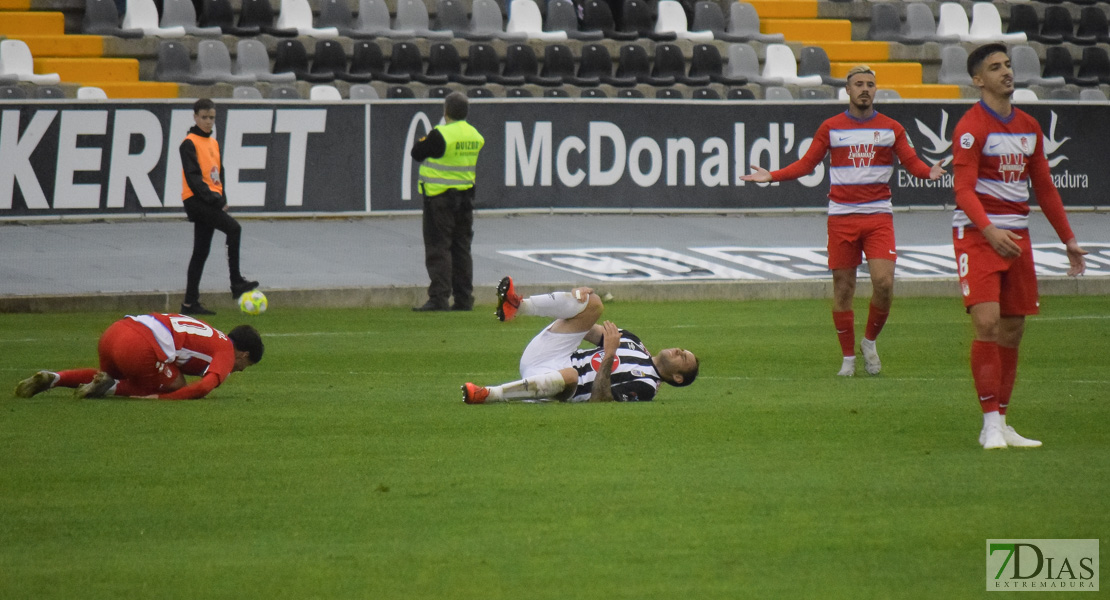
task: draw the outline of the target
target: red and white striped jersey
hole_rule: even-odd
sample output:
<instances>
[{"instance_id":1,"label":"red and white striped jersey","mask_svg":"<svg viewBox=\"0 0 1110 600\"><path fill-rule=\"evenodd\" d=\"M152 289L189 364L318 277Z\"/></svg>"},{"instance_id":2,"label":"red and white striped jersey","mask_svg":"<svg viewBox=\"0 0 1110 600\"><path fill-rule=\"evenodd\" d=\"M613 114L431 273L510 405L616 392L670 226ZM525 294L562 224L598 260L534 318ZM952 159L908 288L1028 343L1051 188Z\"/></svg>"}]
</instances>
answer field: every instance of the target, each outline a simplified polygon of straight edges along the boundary
<instances>
[{"instance_id":1,"label":"red and white striped jersey","mask_svg":"<svg viewBox=\"0 0 1110 600\"><path fill-rule=\"evenodd\" d=\"M830 154L830 168L829 215L892 213L890 180L894 170L894 156L913 176L924 179L929 177L930 167L918 158L904 128L894 120L875 111L868 119L857 119L846 111L823 122L816 133L805 155L790 165L771 173L773 181L795 180L812 172L826 155Z\"/></svg>"},{"instance_id":2,"label":"red and white striped jersey","mask_svg":"<svg viewBox=\"0 0 1110 600\"><path fill-rule=\"evenodd\" d=\"M176 365L184 375L201 375L203 378L174 392L158 396L165 399L200 398L225 381L235 367L235 349L233 343L225 334L205 323L187 315L154 313L140 316L127 316L132 320L146 327L150 332L162 363Z\"/></svg>"},{"instance_id":3,"label":"red and white striped jersey","mask_svg":"<svg viewBox=\"0 0 1110 600\"><path fill-rule=\"evenodd\" d=\"M1029 185L1031 181L1039 204L1063 241L1073 237L1065 215L1060 197L1051 180L1050 170L1043 147L1043 133L1039 123L1027 113L1012 106L1010 116L1003 118L981 101L971 108L958 122L953 133L954 181L957 205L953 218L953 227L975 226L980 229L992 224L1001 229L1026 229L1028 225L1029 203Z\"/></svg>"}]
</instances>

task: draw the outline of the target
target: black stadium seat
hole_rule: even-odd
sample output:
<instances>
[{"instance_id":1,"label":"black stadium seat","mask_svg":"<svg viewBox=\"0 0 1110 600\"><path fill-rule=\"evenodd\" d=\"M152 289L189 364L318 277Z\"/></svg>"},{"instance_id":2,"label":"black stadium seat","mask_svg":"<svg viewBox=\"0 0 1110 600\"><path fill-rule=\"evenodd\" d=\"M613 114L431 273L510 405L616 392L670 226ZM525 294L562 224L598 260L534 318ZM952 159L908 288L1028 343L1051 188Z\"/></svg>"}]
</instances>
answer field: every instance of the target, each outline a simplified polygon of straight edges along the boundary
<instances>
[{"instance_id":1,"label":"black stadium seat","mask_svg":"<svg viewBox=\"0 0 1110 600\"><path fill-rule=\"evenodd\" d=\"M638 44L630 43L621 47L615 76L620 78L632 77L639 83L643 83L655 86L670 86L675 84L674 76L665 77L652 76L650 60L644 47Z\"/></svg>"}]
</instances>

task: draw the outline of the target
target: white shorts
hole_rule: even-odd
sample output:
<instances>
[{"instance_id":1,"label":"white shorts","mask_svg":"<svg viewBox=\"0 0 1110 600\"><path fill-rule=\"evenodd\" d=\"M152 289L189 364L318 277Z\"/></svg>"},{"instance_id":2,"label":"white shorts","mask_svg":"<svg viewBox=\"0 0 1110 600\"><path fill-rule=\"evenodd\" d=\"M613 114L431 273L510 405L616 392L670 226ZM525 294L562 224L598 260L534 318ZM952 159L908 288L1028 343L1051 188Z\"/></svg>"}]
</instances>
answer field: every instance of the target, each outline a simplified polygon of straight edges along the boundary
<instances>
[{"instance_id":1,"label":"white shorts","mask_svg":"<svg viewBox=\"0 0 1110 600\"><path fill-rule=\"evenodd\" d=\"M586 331L571 333L557 333L550 331L553 323L545 328L534 337L525 349L520 360L520 372L522 379L567 368L572 366L571 355L576 351L586 335Z\"/></svg>"}]
</instances>

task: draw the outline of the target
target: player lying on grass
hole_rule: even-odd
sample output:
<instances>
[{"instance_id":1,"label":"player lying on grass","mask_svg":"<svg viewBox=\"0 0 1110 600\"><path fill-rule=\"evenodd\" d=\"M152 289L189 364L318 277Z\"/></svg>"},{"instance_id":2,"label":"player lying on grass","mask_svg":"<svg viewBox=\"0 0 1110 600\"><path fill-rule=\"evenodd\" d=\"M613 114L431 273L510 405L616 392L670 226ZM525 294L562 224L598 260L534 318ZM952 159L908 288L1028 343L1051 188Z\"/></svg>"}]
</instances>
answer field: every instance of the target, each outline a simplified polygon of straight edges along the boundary
<instances>
[{"instance_id":1,"label":"player lying on grass","mask_svg":"<svg viewBox=\"0 0 1110 600\"><path fill-rule=\"evenodd\" d=\"M575 402L626 401L649 401L654 398L662 381L680 387L692 384L698 373L699 361L691 351L677 348L664 349L653 356L634 334L620 329L610 321L597 324L604 308L600 297L587 287L579 287L570 292L558 292L523 298L516 293L512 279L506 276L499 285L497 316L502 321L512 320L517 314L552 317L556 319L533 338L524 351L520 363L521 380L497 386L484 387L469 383L463 384L464 402L474 404L520 400L555 400ZM594 348L578 349L583 340L595 344Z\"/></svg>"},{"instance_id":2,"label":"player lying on grass","mask_svg":"<svg viewBox=\"0 0 1110 600\"><path fill-rule=\"evenodd\" d=\"M98 346L100 369L76 369L57 372L41 371L19 383L14 391L17 397L28 398L54 387L76 388L75 396L79 398L99 398L108 396L154 398L172 400L202 398L225 381L230 373L244 370L261 360L264 348L259 332L249 325L240 325L226 335L207 324L192 317L178 314L150 314L139 316L129 316L111 325L101 337ZM201 376L199 380L186 384L185 375Z\"/></svg>"}]
</instances>

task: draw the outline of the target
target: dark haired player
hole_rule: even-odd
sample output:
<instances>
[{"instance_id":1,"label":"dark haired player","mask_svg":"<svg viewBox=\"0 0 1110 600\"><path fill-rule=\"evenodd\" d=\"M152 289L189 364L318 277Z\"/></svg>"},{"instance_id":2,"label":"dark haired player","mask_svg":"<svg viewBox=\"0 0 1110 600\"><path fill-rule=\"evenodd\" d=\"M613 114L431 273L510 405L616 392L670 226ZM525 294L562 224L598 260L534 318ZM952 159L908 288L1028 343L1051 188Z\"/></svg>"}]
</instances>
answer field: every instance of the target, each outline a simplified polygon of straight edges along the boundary
<instances>
[{"instance_id":1,"label":"dark haired player","mask_svg":"<svg viewBox=\"0 0 1110 600\"><path fill-rule=\"evenodd\" d=\"M463 384L464 401L469 404L523 400L556 400L573 402L628 401L649 401L654 398L661 382L681 387L693 383L699 371L699 361L691 351L677 348L665 349L652 356L635 334L617 328L611 321L597 324L603 310L601 298L588 287L580 287L570 292L556 292L523 298L516 293L512 279L505 276L498 288L499 303L496 315L503 321L512 320L517 314L553 317L557 319L537 334L524 350L520 362L521 380L497 386L484 387L469 383ZM596 346L588 349L578 348L584 340Z\"/></svg>"},{"instance_id":2,"label":"dark haired player","mask_svg":"<svg viewBox=\"0 0 1110 600\"><path fill-rule=\"evenodd\" d=\"M953 218L953 239L962 294L976 332L970 354L971 369L984 419L979 442L985 449L1041 446L1041 442L1020 436L1005 420L1016 377L1018 350L1024 331L1025 316L1039 313L1039 298L1028 225L1030 181L1041 209L1065 245L1070 267L1068 274L1075 277L1085 271L1085 251L1077 244L1059 194L1053 183L1044 149L1042 128L1032 116L1012 106L1013 73L1005 44L986 44L971 52L966 67L982 97L958 122L954 131L954 184L957 208Z\"/></svg>"},{"instance_id":3,"label":"dark haired player","mask_svg":"<svg viewBox=\"0 0 1110 600\"><path fill-rule=\"evenodd\" d=\"M102 335L98 344L99 370L90 368L55 372L41 371L19 383L14 391L17 397L28 398L54 387L76 388L75 394L78 398L137 397L176 400L202 398L225 381L230 373L244 370L260 361L265 350L259 332L249 325L241 325L226 334L195 318L179 314L149 314L138 316L129 316L114 323ZM200 376L199 380L186 384L185 375Z\"/></svg>"}]
</instances>

